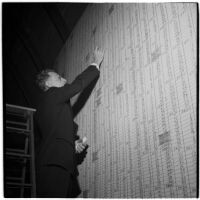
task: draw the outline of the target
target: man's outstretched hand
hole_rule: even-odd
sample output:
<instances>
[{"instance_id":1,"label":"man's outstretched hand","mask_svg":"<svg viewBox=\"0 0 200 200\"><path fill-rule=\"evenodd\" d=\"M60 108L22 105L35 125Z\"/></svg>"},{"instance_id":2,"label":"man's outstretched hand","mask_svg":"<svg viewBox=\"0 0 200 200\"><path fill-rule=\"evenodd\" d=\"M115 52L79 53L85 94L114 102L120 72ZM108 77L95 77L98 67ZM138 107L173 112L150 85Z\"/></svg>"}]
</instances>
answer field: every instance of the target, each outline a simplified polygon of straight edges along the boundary
<instances>
[{"instance_id":1,"label":"man's outstretched hand","mask_svg":"<svg viewBox=\"0 0 200 200\"><path fill-rule=\"evenodd\" d=\"M104 51L98 47L96 47L93 53L93 62L100 66L101 62L102 63L104 56Z\"/></svg>"}]
</instances>

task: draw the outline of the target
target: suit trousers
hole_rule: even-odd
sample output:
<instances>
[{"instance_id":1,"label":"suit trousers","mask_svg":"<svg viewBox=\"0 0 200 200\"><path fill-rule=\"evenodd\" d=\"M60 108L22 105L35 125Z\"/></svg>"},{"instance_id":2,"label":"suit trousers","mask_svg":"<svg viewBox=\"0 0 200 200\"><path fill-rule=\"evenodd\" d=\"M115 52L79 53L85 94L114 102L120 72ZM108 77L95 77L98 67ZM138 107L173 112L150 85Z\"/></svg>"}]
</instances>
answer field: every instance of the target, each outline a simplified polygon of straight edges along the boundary
<instances>
[{"instance_id":1,"label":"suit trousers","mask_svg":"<svg viewBox=\"0 0 200 200\"><path fill-rule=\"evenodd\" d=\"M36 179L37 197L42 198L48 198L46 197L55 198L63 198L70 197L70 190L69 192L70 186L71 176L70 172L66 170L62 167L57 165L44 165L39 168L37 172Z\"/></svg>"}]
</instances>

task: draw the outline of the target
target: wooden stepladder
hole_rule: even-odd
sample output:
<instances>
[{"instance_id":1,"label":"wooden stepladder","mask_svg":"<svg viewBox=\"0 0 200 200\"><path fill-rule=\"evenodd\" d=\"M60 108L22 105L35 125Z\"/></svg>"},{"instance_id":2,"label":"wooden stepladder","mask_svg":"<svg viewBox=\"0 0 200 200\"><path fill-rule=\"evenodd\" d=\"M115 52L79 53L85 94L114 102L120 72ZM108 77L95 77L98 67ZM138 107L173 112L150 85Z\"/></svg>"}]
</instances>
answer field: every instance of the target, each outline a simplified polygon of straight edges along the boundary
<instances>
[{"instance_id":1,"label":"wooden stepladder","mask_svg":"<svg viewBox=\"0 0 200 200\"><path fill-rule=\"evenodd\" d=\"M6 112L4 112L4 197L36 197L36 191L35 168L34 142L34 130L33 115L36 110L31 108L23 107L14 105L6 104Z\"/></svg>"}]
</instances>

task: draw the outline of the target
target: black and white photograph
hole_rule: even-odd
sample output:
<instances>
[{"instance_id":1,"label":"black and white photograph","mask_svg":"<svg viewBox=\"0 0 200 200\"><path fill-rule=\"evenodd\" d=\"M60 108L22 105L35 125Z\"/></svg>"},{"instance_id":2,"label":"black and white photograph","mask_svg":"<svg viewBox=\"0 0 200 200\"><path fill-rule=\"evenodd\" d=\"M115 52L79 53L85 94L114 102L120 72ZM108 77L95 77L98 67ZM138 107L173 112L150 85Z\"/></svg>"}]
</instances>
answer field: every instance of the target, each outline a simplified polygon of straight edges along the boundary
<instances>
[{"instance_id":1,"label":"black and white photograph","mask_svg":"<svg viewBox=\"0 0 200 200\"><path fill-rule=\"evenodd\" d=\"M138 2L84 1L10 2L6 1L1 3L2 17L2 41L3 137L3 198L113 198L117 199L174 198L198 198L199 194L198 143L198 74L199 11L198 2Z\"/></svg>"}]
</instances>

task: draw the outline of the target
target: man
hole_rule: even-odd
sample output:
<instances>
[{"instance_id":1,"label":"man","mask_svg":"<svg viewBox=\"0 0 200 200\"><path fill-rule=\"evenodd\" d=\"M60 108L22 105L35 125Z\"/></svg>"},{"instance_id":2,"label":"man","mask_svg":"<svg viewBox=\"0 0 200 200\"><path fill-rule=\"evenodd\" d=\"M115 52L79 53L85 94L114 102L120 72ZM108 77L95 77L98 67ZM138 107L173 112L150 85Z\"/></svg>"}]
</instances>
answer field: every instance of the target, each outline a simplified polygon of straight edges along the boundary
<instances>
[{"instance_id":1,"label":"man","mask_svg":"<svg viewBox=\"0 0 200 200\"><path fill-rule=\"evenodd\" d=\"M84 71L69 85L66 80L60 76L55 72L51 70L43 70L37 77L37 83L44 92L43 98L37 108L37 111L35 117L35 121L40 134L36 141L36 173L37 195L39 197L74 197L70 194L70 190L75 190L71 188L73 183L73 177L77 175L76 167L75 154L82 152L85 148L85 144L77 140L76 139L77 124L73 120L73 115L70 103L70 98L82 91L96 78L99 76L99 67L103 59L104 53L98 48L96 48L93 54L93 63Z\"/></svg>"}]
</instances>

